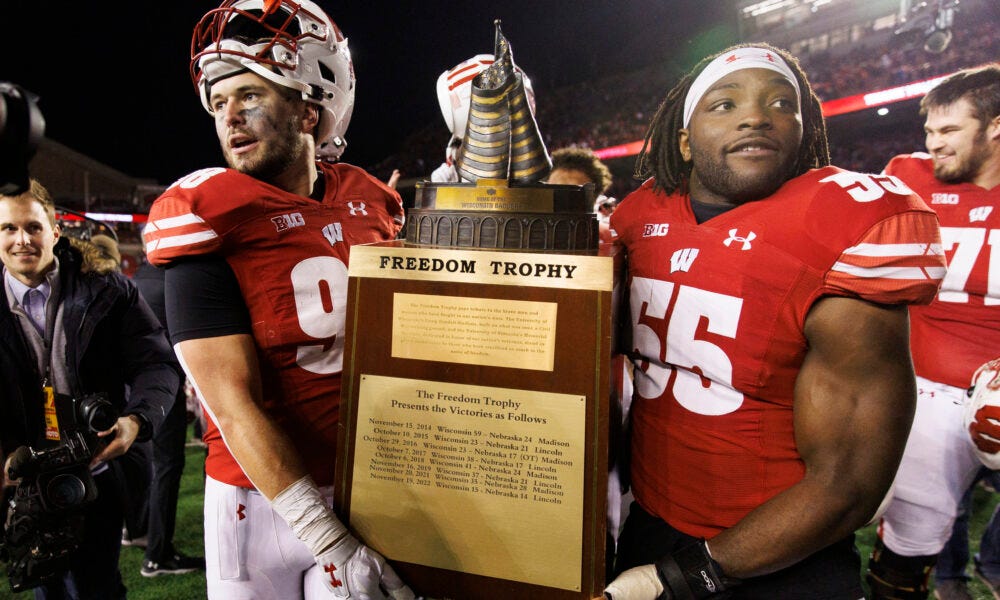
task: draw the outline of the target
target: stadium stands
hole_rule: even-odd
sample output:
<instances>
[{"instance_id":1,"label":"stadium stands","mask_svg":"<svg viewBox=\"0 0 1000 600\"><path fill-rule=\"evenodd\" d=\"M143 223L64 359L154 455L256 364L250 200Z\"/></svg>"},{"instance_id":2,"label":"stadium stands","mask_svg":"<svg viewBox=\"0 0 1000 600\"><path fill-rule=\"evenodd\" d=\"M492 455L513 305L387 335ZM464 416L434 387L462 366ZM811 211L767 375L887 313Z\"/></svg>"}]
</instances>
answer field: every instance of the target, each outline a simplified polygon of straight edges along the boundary
<instances>
[{"instance_id":1,"label":"stadium stands","mask_svg":"<svg viewBox=\"0 0 1000 600\"><path fill-rule=\"evenodd\" d=\"M997 59L1000 54L1000 37L996 36L996 8L984 3L965 7L955 17L952 43L941 54L932 54L900 37L888 37L888 42L872 45L859 44L845 53L822 52L799 57L822 101L880 90L946 74L958 69ZM598 149L641 140L652 116L677 74L653 64L635 71L555 89L544 89L544 82L535 82L539 89L536 119L549 150L575 145ZM896 115L891 119L881 119L872 108L859 114L829 117L828 124L834 164L855 170L880 171L888 157L897 153L923 149L922 121L917 114L917 103L911 100L888 107ZM403 172L403 181L412 186L415 180L429 178L430 171L442 162L448 133L443 123L433 122L408 137L400 149L368 170L385 181L395 167ZM632 177L634 155L606 161L616 177L609 194L619 199L641 183Z\"/></svg>"}]
</instances>

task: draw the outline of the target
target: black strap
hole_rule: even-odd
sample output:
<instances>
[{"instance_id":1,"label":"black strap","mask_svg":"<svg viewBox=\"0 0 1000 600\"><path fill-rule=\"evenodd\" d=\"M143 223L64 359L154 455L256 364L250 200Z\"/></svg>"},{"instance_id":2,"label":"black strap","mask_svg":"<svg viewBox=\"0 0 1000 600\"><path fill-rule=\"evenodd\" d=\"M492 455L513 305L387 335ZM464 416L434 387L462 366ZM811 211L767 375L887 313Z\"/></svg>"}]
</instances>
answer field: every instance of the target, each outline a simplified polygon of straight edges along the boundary
<instances>
[{"instance_id":1,"label":"black strap","mask_svg":"<svg viewBox=\"0 0 1000 600\"><path fill-rule=\"evenodd\" d=\"M659 600L700 600L711 597L717 597L739 583L739 580L725 576L720 565L709 555L705 541L700 539L697 543L686 546L658 560L656 564L657 572L664 587L664 591Z\"/></svg>"}]
</instances>

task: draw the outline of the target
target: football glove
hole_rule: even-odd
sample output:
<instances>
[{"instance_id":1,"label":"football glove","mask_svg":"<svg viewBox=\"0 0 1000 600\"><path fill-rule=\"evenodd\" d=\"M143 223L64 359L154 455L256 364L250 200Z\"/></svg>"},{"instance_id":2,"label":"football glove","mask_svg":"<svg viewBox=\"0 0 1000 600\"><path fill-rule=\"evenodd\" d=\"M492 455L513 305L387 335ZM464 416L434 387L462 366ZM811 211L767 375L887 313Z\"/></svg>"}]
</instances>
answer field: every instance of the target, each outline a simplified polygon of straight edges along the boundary
<instances>
[{"instance_id":1,"label":"football glove","mask_svg":"<svg viewBox=\"0 0 1000 600\"><path fill-rule=\"evenodd\" d=\"M403 582L381 555L360 543L353 535L348 534L327 551L316 556L317 563L325 573L324 582L335 598L358 600L382 600L388 597L394 600L415 600L414 594ZM388 593L387 597L382 590Z\"/></svg>"},{"instance_id":2,"label":"football glove","mask_svg":"<svg viewBox=\"0 0 1000 600\"><path fill-rule=\"evenodd\" d=\"M972 386L969 390L969 399L965 406L965 424L975 446L975 453L984 465L993 470L1000 469L1000 359L995 359L978 368L972 379Z\"/></svg>"},{"instance_id":3,"label":"football glove","mask_svg":"<svg viewBox=\"0 0 1000 600\"><path fill-rule=\"evenodd\" d=\"M319 490L311 477L305 476L278 493L271 501L271 506L288 524L298 538L310 548L318 566L324 571L323 582L336 598L358 600L384 600L387 596L395 600L414 600L414 594L400 579L383 557L357 540L326 505Z\"/></svg>"}]
</instances>

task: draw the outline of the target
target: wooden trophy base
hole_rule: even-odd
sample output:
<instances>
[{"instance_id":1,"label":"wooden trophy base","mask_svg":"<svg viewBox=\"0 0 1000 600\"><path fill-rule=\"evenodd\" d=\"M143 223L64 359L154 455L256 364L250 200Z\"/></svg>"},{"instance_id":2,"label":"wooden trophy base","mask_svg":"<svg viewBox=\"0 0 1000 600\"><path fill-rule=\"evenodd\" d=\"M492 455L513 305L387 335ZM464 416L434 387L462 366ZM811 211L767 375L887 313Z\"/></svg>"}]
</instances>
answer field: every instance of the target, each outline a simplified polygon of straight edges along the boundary
<instances>
[{"instance_id":1,"label":"wooden trophy base","mask_svg":"<svg viewBox=\"0 0 1000 600\"><path fill-rule=\"evenodd\" d=\"M622 258L613 247L581 253L531 253L476 249L429 248L398 241L353 247L350 264L339 461L337 465L337 510L361 539L385 556L418 596L458 599L578 600L600 598L605 584L607 488L613 321Z\"/></svg>"}]
</instances>

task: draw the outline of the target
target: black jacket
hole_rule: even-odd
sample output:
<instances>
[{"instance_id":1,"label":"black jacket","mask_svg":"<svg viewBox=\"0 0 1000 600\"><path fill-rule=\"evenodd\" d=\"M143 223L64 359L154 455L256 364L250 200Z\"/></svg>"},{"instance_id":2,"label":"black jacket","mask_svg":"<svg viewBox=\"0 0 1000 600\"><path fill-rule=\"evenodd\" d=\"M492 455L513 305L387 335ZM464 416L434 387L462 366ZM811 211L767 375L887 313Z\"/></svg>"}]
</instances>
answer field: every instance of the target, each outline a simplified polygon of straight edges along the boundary
<instances>
[{"instance_id":1,"label":"black jacket","mask_svg":"<svg viewBox=\"0 0 1000 600\"><path fill-rule=\"evenodd\" d=\"M62 237L56 244L54 252L60 262L59 280L64 307L63 318L67 346L65 350L69 383L76 398L103 391L122 415L139 414L157 429L173 402L179 383L178 374L171 364L175 359L161 326L131 280L100 262L100 257L91 245ZM37 447L44 445L44 405L40 375L20 325L10 310L5 285L0 285L0 434L0 445L5 455L22 445Z\"/></svg>"}]
</instances>

